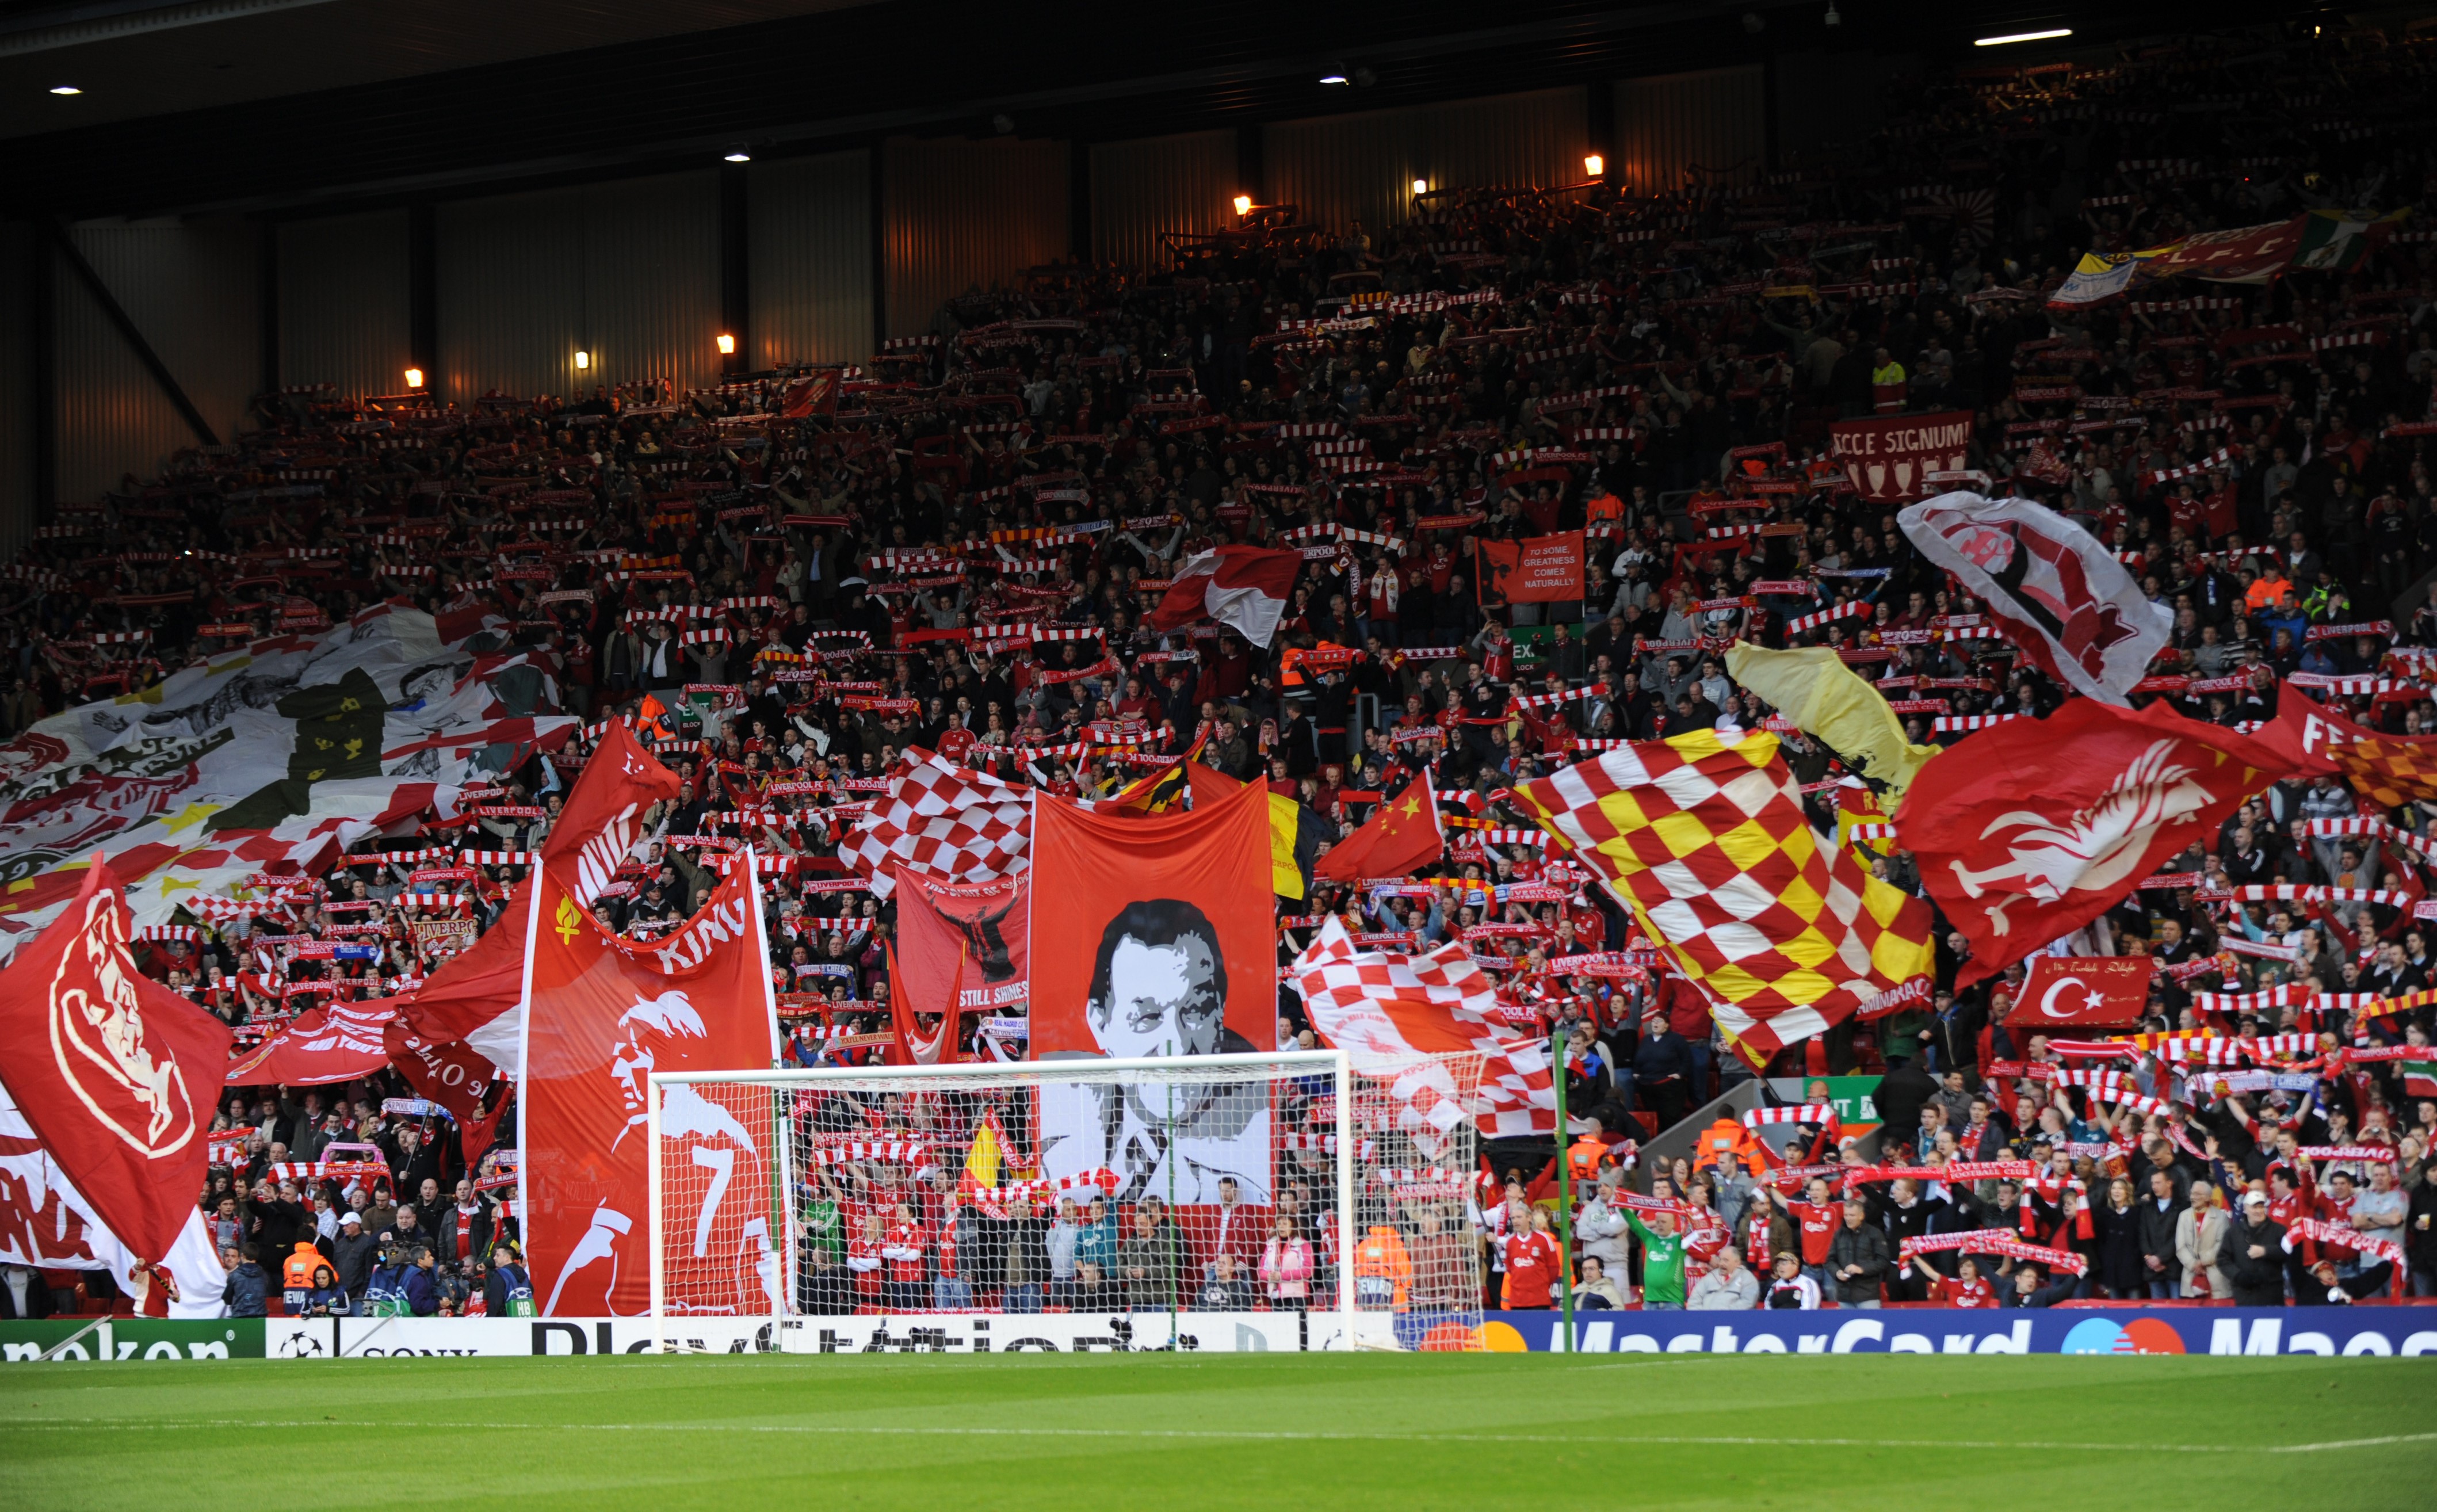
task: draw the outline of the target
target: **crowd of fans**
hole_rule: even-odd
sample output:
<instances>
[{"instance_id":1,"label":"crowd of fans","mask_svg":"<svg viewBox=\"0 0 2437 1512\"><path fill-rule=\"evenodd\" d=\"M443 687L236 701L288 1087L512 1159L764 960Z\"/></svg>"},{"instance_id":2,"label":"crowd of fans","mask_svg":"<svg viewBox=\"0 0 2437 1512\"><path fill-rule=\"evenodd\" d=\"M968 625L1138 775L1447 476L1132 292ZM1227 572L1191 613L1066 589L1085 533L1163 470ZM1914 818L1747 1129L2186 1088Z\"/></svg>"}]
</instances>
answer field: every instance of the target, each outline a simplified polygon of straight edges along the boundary
<instances>
[{"instance_id":1,"label":"crowd of fans","mask_svg":"<svg viewBox=\"0 0 2437 1512\"><path fill-rule=\"evenodd\" d=\"M2404 1059L2347 1063L2344 1048L2426 1043L2428 1017L2316 1009L2311 993L2398 994L2437 980L2428 929L2410 902L2323 909L2213 902L2210 888L2248 880L2424 889L2417 850L2323 838L2308 820L2368 816L2425 836L2437 803L2377 811L2336 782L2274 786L2178 867L2196 886L2131 892L2075 948L2158 959L2148 1029L2264 1037L2268 1085L2218 1095L2210 1068L2145 1055L2136 1108L2057 1081L2058 1047L2003 1026L2023 972L1956 993L1959 938L1941 946L1935 1000L1745 1064L1610 901L1528 835L1505 791L1596 747L1728 724L1777 729L1824 830L1838 819L1835 754L1783 725L1724 671L1728 642L1832 644L1904 707L1917 742L1968 742L1943 717L2051 712L2066 694L2001 642L1933 634L1974 610L1831 458L1832 423L1893 411L1971 411L1968 470L2051 503L2127 555L2178 626L2157 672L2233 684L2146 694L2222 724L2268 718L2291 676L2391 732L2437 732L2437 703L2394 649L2437 645L2437 523L2428 462L2437 272L2416 218L2374 238L2357 266L2247 286L2171 285L2070 312L2043 303L2078 257L2331 206L2422 208L2432 179L2430 49L2361 36L2222 54L2182 44L2107 65L1907 80L1861 159L1642 194L1609 185L1430 196L1398 227L1312 228L1271 207L1151 271L1063 265L950 303L934 336L900 340L828 389L779 372L677 396L648 383L565 397L266 395L258 429L62 518L4 585L2 730L145 683L245 625L266 634L400 596L434 611L493 604L551 669L568 712L638 726L684 779L601 912L636 935L681 923L717 882L708 853L746 840L789 867L766 889L796 1062L853 1064L886 1052L890 910L835 858L839 841L912 748L1066 795L1107 797L1182 755L1297 799L1325 839L1427 770L1451 822L1449 854L1394 889L1328 888L1280 904L1282 964L1330 912L1371 939L1466 940L1512 1005L1567 1039L1579 1210L1556 1220L1549 1140L1495 1146L1470 1236L1401 1231L1401 1245L1480 1243L1494 1305L1694 1307L2046 1304L2070 1295L2280 1302L2437 1291L2437 1090ZM503 1313L530 1304L499 1163L466 1169L450 1129L387 1076L337 1088L232 1088L220 1127L252 1133L202 1197L231 1264L230 1307ZM803 1190L808 1307L959 1302L980 1284L1018 1307L1173 1295L1310 1306L1336 1283L1324 1228L1280 1204L1238 1242L1175 1241L1155 1202L976 1214L950 1200L858 1214L824 1174ZM255 1037L307 1000L377 996L432 969L407 925L415 864L368 861L435 839L369 841L276 931L319 936L327 900L376 904L382 959L272 963L228 931L143 947L148 969ZM1782 1156L1727 1130L1665 1170L1633 1152L1727 1087L1754 1076L1880 1075L1878 1151L1817 1121ZM1299 547L1306 559L1274 644L1142 624L1183 557L1228 540ZM1486 592L1477 545L1577 530L1590 544L1581 602L1507 605ZM536 850L601 724L507 773L484 846ZM2080 1265L1930 1246L1922 1238L1999 1227ZM1852 1178L1848 1171L2018 1160L2032 1173L2003 1179ZM523 871L507 864L453 884L482 928ZM374 1147L355 1177L282 1177L336 1143ZM2293 1003L2235 1014L2192 1001L2291 982ZM975 1024L964 1051L1021 1057L1020 1026ZM2311 1238L2301 1221L2341 1224L2405 1257ZM1866 610L1788 637L1788 622L1852 602ZM2330 678L2398 671L2357 696ZM1871 865L1918 888L1900 850ZM1287 991L1281 1033L1310 1034Z\"/></svg>"}]
</instances>

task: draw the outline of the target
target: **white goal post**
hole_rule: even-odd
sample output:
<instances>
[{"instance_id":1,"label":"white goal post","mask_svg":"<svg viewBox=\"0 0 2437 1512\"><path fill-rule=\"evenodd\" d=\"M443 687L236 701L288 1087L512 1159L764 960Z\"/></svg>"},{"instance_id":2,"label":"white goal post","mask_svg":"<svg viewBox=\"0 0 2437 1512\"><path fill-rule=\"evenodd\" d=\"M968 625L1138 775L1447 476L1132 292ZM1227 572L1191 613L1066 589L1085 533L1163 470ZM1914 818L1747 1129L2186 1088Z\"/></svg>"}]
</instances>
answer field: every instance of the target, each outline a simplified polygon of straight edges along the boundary
<instances>
[{"instance_id":1,"label":"white goal post","mask_svg":"<svg viewBox=\"0 0 2437 1512\"><path fill-rule=\"evenodd\" d=\"M1481 1274L1473 1221L1475 1056L1428 1057L1383 1064L1334 1049L1117 1060L1088 1057L1021 1063L651 1074L646 1120L653 1338L673 1350L685 1317L767 1317L766 1348L811 1348L806 1318L821 1317L824 1350L850 1323L971 1315L1106 1314L1121 1339L1166 1337L1160 1347L1198 1347L1179 1319L1236 1316L1288 1329L1289 1346L1478 1347Z\"/></svg>"}]
</instances>

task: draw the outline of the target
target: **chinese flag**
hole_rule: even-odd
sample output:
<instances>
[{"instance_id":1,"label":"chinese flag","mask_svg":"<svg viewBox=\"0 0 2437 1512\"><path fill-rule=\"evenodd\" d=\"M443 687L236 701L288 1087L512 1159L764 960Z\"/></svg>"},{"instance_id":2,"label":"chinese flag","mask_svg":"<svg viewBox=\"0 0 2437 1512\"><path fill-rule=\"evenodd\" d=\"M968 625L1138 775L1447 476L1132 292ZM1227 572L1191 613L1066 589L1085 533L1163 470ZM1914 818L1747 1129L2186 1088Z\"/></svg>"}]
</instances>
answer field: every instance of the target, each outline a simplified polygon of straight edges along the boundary
<instances>
[{"instance_id":1,"label":"chinese flag","mask_svg":"<svg viewBox=\"0 0 2437 1512\"><path fill-rule=\"evenodd\" d=\"M2006 1022L2010 1027L2036 1029L2046 1027L2124 1027L2137 1024L2146 1006L2155 966L2148 957L2059 957L2043 955L2031 958L2024 990Z\"/></svg>"},{"instance_id":2,"label":"chinese flag","mask_svg":"<svg viewBox=\"0 0 2437 1512\"><path fill-rule=\"evenodd\" d=\"M1368 877L1399 875L1441 858L1445 853L1444 834L1429 777L1426 772L1400 794L1381 805L1372 818L1322 857L1313 868L1315 880L1346 883Z\"/></svg>"}]
</instances>

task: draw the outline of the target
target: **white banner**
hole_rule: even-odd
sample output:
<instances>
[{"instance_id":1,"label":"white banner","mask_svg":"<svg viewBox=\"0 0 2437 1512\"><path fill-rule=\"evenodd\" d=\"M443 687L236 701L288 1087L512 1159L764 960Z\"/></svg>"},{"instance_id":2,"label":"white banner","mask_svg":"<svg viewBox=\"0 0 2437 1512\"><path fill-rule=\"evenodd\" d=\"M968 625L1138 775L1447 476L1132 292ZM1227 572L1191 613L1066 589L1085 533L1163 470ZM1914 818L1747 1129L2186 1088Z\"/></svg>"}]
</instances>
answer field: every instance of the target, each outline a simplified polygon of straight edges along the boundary
<instances>
[{"instance_id":1,"label":"white banner","mask_svg":"<svg viewBox=\"0 0 2437 1512\"><path fill-rule=\"evenodd\" d=\"M1166 1313L964 1313L786 1318L778 1325L776 1353L917 1353L1130 1352L1167 1350L1172 1337L1181 1350L1206 1352L1289 1352L1344 1347L1336 1313L1188 1312L1173 1315ZM648 1318L359 1318L268 1320L264 1353L277 1359L382 1358L404 1356L564 1356L644 1353L653 1347ZM774 1351L771 1319L704 1316L668 1319L665 1330L675 1351L732 1355Z\"/></svg>"}]
</instances>

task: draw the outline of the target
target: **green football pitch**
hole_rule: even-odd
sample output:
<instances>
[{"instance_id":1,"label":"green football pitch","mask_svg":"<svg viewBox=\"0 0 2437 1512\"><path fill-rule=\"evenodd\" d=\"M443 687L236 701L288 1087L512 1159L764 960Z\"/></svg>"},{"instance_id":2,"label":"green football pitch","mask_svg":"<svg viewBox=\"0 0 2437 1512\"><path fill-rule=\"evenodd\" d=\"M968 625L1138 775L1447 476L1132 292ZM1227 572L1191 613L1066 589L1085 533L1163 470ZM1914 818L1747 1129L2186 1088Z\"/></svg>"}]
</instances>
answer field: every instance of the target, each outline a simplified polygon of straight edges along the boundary
<instances>
[{"instance_id":1,"label":"green football pitch","mask_svg":"<svg viewBox=\"0 0 2437 1512\"><path fill-rule=\"evenodd\" d=\"M1673 1506L1869 1508L2003 1506L2428 1508L2437 1503L2437 1361L2270 1358L1463 1357L1381 1355L1125 1358L729 1357L26 1366L0 1376L0 1507L14 1509L249 1505L643 1508L797 1506L775 1492L847 1506L1412 1508Z\"/></svg>"}]
</instances>

